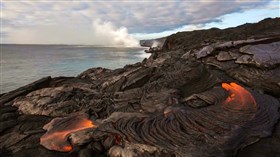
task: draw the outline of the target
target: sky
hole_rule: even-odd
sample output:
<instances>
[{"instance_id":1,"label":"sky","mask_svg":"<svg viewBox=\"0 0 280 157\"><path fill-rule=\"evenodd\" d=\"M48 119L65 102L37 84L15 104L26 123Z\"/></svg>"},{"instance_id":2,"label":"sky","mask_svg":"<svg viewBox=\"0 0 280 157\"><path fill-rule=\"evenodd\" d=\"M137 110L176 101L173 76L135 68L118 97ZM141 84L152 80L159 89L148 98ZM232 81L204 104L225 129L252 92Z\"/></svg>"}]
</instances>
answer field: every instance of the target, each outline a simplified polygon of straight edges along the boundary
<instances>
[{"instance_id":1,"label":"sky","mask_svg":"<svg viewBox=\"0 0 280 157\"><path fill-rule=\"evenodd\" d=\"M207 29L212 27L223 28L233 27L246 23L253 23L269 17L273 18L280 16L279 9L280 5L278 0L268 0L264 1L256 0L191 0L114 0L105 0L101 1L87 0L82 1L60 0L46 0L42 1L38 0L13 0L1 0L1 43L32 44L71 44L94 45L112 45L135 46L138 44L138 40L155 38L167 36L180 31L189 31L197 29Z\"/></svg>"}]
</instances>

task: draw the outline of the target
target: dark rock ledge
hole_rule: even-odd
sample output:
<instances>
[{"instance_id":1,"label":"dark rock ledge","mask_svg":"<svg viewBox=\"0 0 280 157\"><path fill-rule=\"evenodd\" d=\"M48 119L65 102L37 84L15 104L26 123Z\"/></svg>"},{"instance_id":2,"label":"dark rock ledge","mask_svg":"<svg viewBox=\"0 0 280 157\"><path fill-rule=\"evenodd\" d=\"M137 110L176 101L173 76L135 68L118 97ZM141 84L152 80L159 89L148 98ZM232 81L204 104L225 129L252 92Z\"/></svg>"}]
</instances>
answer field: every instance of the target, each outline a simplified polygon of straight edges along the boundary
<instances>
[{"instance_id":1,"label":"dark rock ledge","mask_svg":"<svg viewBox=\"0 0 280 157\"><path fill-rule=\"evenodd\" d=\"M266 19L255 24L248 24L223 30L213 29L188 32L181 32L167 37L162 47L141 62L113 70L102 68L95 68L89 69L76 77L59 77L55 78L47 77L15 90L1 95L0 100L0 156L31 157L29 156L52 157L77 156L81 157L104 156L120 157L139 156L160 156L215 157L235 156L240 157L280 157L280 128L278 111L280 98L280 18L274 19Z\"/></svg>"}]
</instances>

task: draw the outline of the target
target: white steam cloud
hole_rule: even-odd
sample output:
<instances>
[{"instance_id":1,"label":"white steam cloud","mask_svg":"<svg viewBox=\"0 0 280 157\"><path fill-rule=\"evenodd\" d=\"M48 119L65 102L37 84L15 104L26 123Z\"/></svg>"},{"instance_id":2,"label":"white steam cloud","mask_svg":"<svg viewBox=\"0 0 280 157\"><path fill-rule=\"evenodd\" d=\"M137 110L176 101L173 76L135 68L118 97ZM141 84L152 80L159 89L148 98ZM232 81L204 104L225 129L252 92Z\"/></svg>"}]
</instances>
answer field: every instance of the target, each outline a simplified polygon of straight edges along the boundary
<instances>
[{"instance_id":1,"label":"white steam cloud","mask_svg":"<svg viewBox=\"0 0 280 157\"><path fill-rule=\"evenodd\" d=\"M103 45L114 46L134 47L138 47L139 45L139 41L137 40L129 34L127 28L123 27L118 28L114 26L111 22L103 22L99 19L93 21L93 31L94 35L93 37L98 39L102 42L99 44Z\"/></svg>"},{"instance_id":2,"label":"white steam cloud","mask_svg":"<svg viewBox=\"0 0 280 157\"><path fill-rule=\"evenodd\" d=\"M44 26L32 26L24 28L11 31L7 30L7 36L3 39L3 43L31 44L63 44L86 45L100 45L105 46L128 47L139 47L139 41L135 39L132 35L129 34L127 28L123 27L118 28L110 22L104 22L99 19L92 21L92 25L80 27L77 31L77 28L73 28L71 25L67 26L64 26L59 23L54 25Z\"/></svg>"},{"instance_id":3,"label":"white steam cloud","mask_svg":"<svg viewBox=\"0 0 280 157\"><path fill-rule=\"evenodd\" d=\"M161 44L157 41L153 41L153 43L151 47L157 47Z\"/></svg>"}]
</instances>

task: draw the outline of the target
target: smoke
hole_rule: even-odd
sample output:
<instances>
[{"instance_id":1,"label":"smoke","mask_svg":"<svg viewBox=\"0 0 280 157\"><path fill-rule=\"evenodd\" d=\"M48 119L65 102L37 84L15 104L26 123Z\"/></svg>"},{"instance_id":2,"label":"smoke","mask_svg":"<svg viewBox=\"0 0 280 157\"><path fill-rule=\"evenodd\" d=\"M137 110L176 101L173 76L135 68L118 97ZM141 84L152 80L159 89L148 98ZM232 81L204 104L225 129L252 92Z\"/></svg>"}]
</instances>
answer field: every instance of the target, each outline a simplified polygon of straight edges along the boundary
<instances>
[{"instance_id":1,"label":"smoke","mask_svg":"<svg viewBox=\"0 0 280 157\"><path fill-rule=\"evenodd\" d=\"M127 28L123 27L118 28L114 26L111 22L104 22L99 19L95 20L94 20L92 24L93 26L93 37L98 39L100 41L100 45L114 46L133 47L138 47L139 45L139 41L137 40L129 34Z\"/></svg>"}]
</instances>

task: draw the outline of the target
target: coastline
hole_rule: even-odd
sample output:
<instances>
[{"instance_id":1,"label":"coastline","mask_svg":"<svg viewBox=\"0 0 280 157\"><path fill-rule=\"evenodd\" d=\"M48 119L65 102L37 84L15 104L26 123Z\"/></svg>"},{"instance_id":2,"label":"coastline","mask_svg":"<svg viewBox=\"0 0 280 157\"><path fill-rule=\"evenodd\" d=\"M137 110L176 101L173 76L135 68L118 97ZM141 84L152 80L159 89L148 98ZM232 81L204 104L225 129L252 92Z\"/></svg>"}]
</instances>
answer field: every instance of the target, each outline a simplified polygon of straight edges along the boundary
<instances>
[{"instance_id":1,"label":"coastline","mask_svg":"<svg viewBox=\"0 0 280 157\"><path fill-rule=\"evenodd\" d=\"M76 76L82 72L92 67L102 67L112 69L120 68L128 64L132 64L141 61L149 55L143 52L147 48L123 47L95 47L89 46L83 47L72 45L63 46L59 45L2 45L2 56L0 64L2 68L1 93L8 92L46 76L56 77L63 76L71 77Z\"/></svg>"},{"instance_id":2,"label":"coastline","mask_svg":"<svg viewBox=\"0 0 280 157\"><path fill-rule=\"evenodd\" d=\"M223 30L213 29L177 33L166 38L161 50L152 53L149 58L137 63L113 70L99 67L87 69L76 77L46 77L0 96L0 113L13 116L0 117L0 122L1 156L34 155L47 156L66 156L70 154L74 156L84 157L81 152L100 155L115 155L132 151L148 155L169 156L175 155L184 156L214 156L230 155L238 157L253 157L258 149L262 148L263 154L270 154L270 148L280 153L278 149L280 142L277 138L280 132L279 115L278 111L280 98L280 55L278 51L280 47L280 18L266 19L255 24L249 24ZM88 129L77 136L69 134L72 138L69 142L74 149L67 154L46 149L46 144L42 146L39 142L40 138L46 132L42 127L55 118L69 116L77 112L86 113L89 119L96 123L98 129ZM243 97L233 92L241 100L232 102L229 106L219 108L231 100L228 95L235 86L248 96L255 100L240 102ZM179 128L179 124L186 128ZM254 104L260 107L254 108ZM71 120L66 122L71 124ZM229 84L233 82L237 84Z\"/></svg>"}]
</instances>

